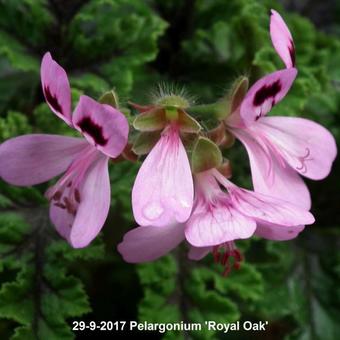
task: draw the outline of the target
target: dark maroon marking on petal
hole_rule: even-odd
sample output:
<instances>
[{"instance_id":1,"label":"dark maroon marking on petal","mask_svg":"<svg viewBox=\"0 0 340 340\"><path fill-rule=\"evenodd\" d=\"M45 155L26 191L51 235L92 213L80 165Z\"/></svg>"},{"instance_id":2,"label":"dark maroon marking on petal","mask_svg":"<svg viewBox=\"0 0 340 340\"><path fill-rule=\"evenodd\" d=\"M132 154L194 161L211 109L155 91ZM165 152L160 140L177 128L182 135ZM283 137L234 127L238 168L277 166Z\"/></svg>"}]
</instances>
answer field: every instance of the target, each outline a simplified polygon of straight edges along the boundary
<instances>
[{"instance_id":1,"label":"dark maroon marking on petal","mask_svg":"<svg viewBox=\"0 0 340 340\"><path fill-rule=\"evenodd\" d=\"M256 93L254 97L253 104L253 105L258 106L262 105L268 98L272 98L274 99L277 94L281 91L282 87L279 79L273 83L269 85L265 85L260 88Z\"/></svg>"},{"instance_id":2,"label":"dark maroon marking on petal","mask_svg":"<svg viewBox=\"0 0 340 340\"><path fill-rule=\"evenodd\" d=\"M291 39L290 42L290 46L288 47L291 59L292 65L294 68L295 66L295 61L296 63L295 56L295 46L293 41Z\"/></svg>"},{"instance_id":3,"label":"dark maroon marking on petal","mask_svg":"<svg viewBox=\"0 0 340 340\"><path fill-rule=\"evenodd\" d=\"M76 214L76 208L67 197L63 197L65 198L63 199L65 204L66 209L69 214L74 215Z\"/></svg>"},{"instance_id":4,"label":"dark maroon marking on petal","mask_svg":"<svg viewBox=\"0 0 340 340\"><path fill-rule=\"evenodd\" d=\"M53 200L58 201L59 201L62 195L62 192L61 191L57 191L57 193L56 191L52 198Z\"/></svg>"},{"instance_id":5,"label":"dark maroon marking on petal","mask_svg":"<svg viewBox=\"0 0 340 340\"><path fill-rule=\"evenodd\" d=\"M52 95L48 86L45 86L44 89L46 100L52 107L54 110L63 115L64 115L62 108L55 95Z\"/></svg>"},{"instance_id":6,"label":"dark maroon marking on petal","mask_svg":"<svg viewBox=\"0 0 340 340\"><path fill-rule=\"evenodd\" d=\"M78 203L82 202L81 201L81 198L80 193L78 189L75 189L74 191L74 195L75 199L77 202Z\"/></svg>"},{"instance_id":7,"label":"dark maroon marking on petal","mask_svg":"<svg viewBox=\"0 0 340 340\"><path fill-rule=\"evenodd\" d=\"M64 204L60 203L54 203L55 206L61 208L62 209L66 209L66 206Z\"/></svg>"},{"instance_id":8,"label":"dark maroon marking on petal","mask_svg":"<svg viewBox=\"0 0 340 340\"><path fill-rule=\"evenodd\" d=\"M91 136L96 144L103 146L107 144L108 140L104 137L103 132L103 130L101 126L92 121L90 117L84 117L78 124L82 132L86 133Z\"/></svg>"}]
</instances>

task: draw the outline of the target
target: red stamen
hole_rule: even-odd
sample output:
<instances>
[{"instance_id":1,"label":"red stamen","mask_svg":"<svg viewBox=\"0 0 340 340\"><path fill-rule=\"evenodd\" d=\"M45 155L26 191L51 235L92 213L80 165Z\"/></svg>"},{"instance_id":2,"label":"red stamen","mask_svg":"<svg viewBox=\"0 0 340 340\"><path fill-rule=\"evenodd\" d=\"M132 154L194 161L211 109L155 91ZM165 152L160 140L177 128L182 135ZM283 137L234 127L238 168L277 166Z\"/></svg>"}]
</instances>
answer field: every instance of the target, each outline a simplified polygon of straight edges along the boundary
<instances>
[{"instance_id":1,"label":"red stamen","mask_svg":"<svg viewBox=\"0 0 340 340\"><path fill-rule=\"evenodd\" d=\"M241 266L241 263L239 262L235 262L233 266L235 270L239 270Z\"/></svg>"},{"instance_id":2,"label":"red stamen","mask_svg":"<svg viewBox=\"0 0 340 340\"><path fill-rule=\"evenodd\" d=\"M222 265L226 265L228 261L230 255L229 252L225 252L221 262Z\"/></svg>"},{"instance_id":3,"label":"red stamen","mask_svg":"<svg viewBox=\"0 0 340 340\"><path fill-rule=\"evenodd\" d=\"M54 203L54 205L62 209L66 209L66 206L64 204L60 203Z\"/></svg>"},{"instance_id":4,"label":"red stamen","mask_svg":"<svg viewBox=\"0 0 340 340\"><path fill-rule=\"evenodd\" d=\"M224 270L222 274L225 277L229 275L233 267L236 270L240 269L242 260L243 260L243 257L241 253L235 246L233 242L227 242L227 243L219 245L220 246L214 246L212 252L214 257L214 261L215 263L219 263L224 266ZM224 252L222 253L220 252L220 248ZM233 262L231 262L231 258L233 258Z\"/></svg>"},{"instance_id":5,"label":"red stamen","mask_svg":"<svg viewBox=\"0 0 340 340\"><path fill-rule=\"evenodd\" d=\"M234 249L232 252L232 256L234 257L237 262L239 262L243 260L243 257L241 253L238 249Z\"/></svg>"},{"instance_id":6,"label":"red stamen","mask_svg":"<svg viewBox=\"0 0 340 340\"><path fill-rule=\"evenodd\" d=\"M219 263L220 261L220 256L221 254L219 252L219 248L218 246L214 246L213 249L213 253L214 261L215 263Z\"/></svg>"},{"instance_id":7,"label":"red stamen","mask_svg":"<svg viewBox=\"0 0 340 340\"><path fill-rule=\"evenodd\" d=\"M224 277L227 277L229 274L231 270L230 266L228 265L230 264L227 264L222 274Z\"/></svg>"}]
</instances>

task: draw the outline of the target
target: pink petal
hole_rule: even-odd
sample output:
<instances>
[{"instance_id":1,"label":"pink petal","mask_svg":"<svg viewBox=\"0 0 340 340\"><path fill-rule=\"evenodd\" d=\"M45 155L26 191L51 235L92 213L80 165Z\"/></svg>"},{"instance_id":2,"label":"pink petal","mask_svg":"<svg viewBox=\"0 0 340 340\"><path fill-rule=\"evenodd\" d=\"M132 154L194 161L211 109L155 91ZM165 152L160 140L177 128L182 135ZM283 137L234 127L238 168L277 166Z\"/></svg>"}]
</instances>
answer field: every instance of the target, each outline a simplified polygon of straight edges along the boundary
<instances>
[{"instance_id":1,"label":"pink petal","mask_svg":"<svg viewBox=\"0 0 340 340\"><path fill-rule=\"evenodd\" d=\"M240 112L241 117L245 124L248 125L256 121L267 114L272 108L276 104L283 99L289 90L297 74L297 70L293 68L277 71L265 76L259 80L251 87L241 105Z\"/></svg>"},{"instance_id":2,"label":"pink petal","mask_svg":"<svg viewBox=\"0 0 340 340\"><path fill-rule=\"evenodd\" d=\"M240 212L246 216L254 218L258 221L268 222L287 226L305 224L311 224L315 222L313 215L306 210L298 207L297 206L283 200L259 193L244 189L238 187L228 180L220 173L216 170L214 170L214 174L217 179L228 191L233 206Z\"/></svg>"},{"instance_id":3,"label":"pink petal","mask_svg":"<svg viewBox=\"0 0 340 340\"><path fill-rule=\"evenodd\" d=\"M245 216L240 213L232 206L226 203L227 204L217 204L213 207L208 205L200 207L196 207L186 225L185 234L186 238L190 244L196 247L204 247L217 245L237 239L246 239L254 234L256 227L256 222L252 219Z\"/></svg>"},{"instance_id":4,"label":"pink petal","mask_svg":"<svg viewBox=\"0 0 340 340\"><path fill-rule=\"evenodd\" d=\"M255 218L256 220L273 223L288 226L302 224L312 224L315 220L311 213L290 203L276 198L242 189L238 189L237 191L229 191L234 205L240 212L249 217Z\"/></svg>"},{"instance_id":5,"label":"pink petal","mask_svg":"<svg viewBox=\"0 0 340 340\"><path fill-rule=\"evenodd\" d=\"M138 224L143 225L164 226L170 224L185 222L189 218L193 203L193 183L189 161L185 149L180 139L178 130L168 129L162 136L143 163L137 175L132 192L132 203L134 216Z\"/></svg>"},{"instance_id":6,"label":"pink petal","mask_svg":"<svg viewBox=\"0 0 340 340\"><path fill-rule=\"evenodd\" d=\"M184 228L183 224L176 224L172 225L169 225L162 228L151 226L144 226L138 227L128 232L124 237L123 242L118 245L118 250L126 262L133 263L147 262L155 260L168 253L183 241L184 237Z\"/></svg>"},{"instance_id":7,"label":"pink petal","mask_svg":"<svg viewBox=\"0 0 340 340\"><path fill-rule=\"evenodd\" d=\"M75 158L88 144L85 140L77 138L52 135L35 134L16 137L5 142L0 147L0 174L3 180L15 185L22 186L29 186L45 182L58 175L64 172Z\"/></svg>"},{"instance_id":8,"label":"pink petal","mask_svg":"<svg viewBox=\"0 0 340 340\"><path fill-rule=\"evenodd\" d=\"M255 235L269 240L281 241L290 240L298 236L298 234L304 230L305 226L301 225L297 226L282 226L269 223L259 223L256 230Z\"/></svg>"},{"instance_id":9,"label":"pink petal","mask_svg":"<svg viewBox=\"0 0 340 340\"><path fill-rule=\"evenodd\" d=\"M233 132L238 139L243 143L247 150L250 161L253 185L255 191L261 193L287 201L309 211L311 205L311 201L309 192L307 186L297 172L287 166L286 167L277 160L276 156L264 149L265 145L258 143L253 136L249 134L246 130L234 129Z\"/></svg>"},{"instance_id":10,"label":"pink petal","mask_svg":"<svg viewBox=\"0 0 340 340\"><path fill-rule=\"evenodd\" d=\"M190 246L188 257L191 261L192 260L198 261L202 259L212 251L212 247L198 247Z\"/></svg>"},{"instance_id":11,"label":"pink petal","mask_svg":"<svg viewBox=\"0 0 340 340\"><path fill-rule=\"evenodd\" d=\"M76 129L83 133L86 139L99 150L108 156L114 158L121 154L127 143L129 128L128 122L123 113L108 105L99 103L88 96L81 96L73 115L73 123Z\"/></svg>"},{"instance_id":12,"label":"pink petal","mask_svg":"<svg viewBox=\"0 0 340 340\"><path fill-rule=\"evenodd\" d=\"M48 51L44 56L42 60L41 67L41 80L43 92L45 97L46 101L53 112L59 117L65 121L68 125L72 126L71 117L71 93L69 81L66 73L64 69L57 63L52 59L51 55Z\"/></svg>"},{"instance_id":13,"label":"pink petal","mask_svg":"<svg viewBox=\"0 0 340 340\"><path fill-rule=\"evenodd\" d=\"M312 121L303 118L287 117L266 117L261 120L256 128L265 134L269 142L273 143L276 147L277 152L285 159L294 170L304 176L316 180L324 179L330 173L332 165L337 153L336 143L334 138L329 131L322 126Z\"/></svg>"},{"instance_id":14,"label":"pink petal","mask_svg":"<svg viewBox=\"0 0 340 340\"><path fill-rule=\"evenodd\" d=\"M287 26L282 18L279 13L272 9L271 11L270 26L270 33L272 42L275 49L285 64L287 68L295 67L295 48L292 36Z\"/></svg>"},{"instance_id":15,"label":"pink petal","mask_svg":"<svg viewBox=\"0 0 340 340\"><path fill-rule=\"evenodd\" d=\"M81 248L86 246L97 236L104 224L107 217L110 205L110 183L108 169L108 158L100 154L99 157L88 171L87 175L80 190L80 195L81 199L70 234L70 243L75 248Z\"/></svg>"}]
</instances>

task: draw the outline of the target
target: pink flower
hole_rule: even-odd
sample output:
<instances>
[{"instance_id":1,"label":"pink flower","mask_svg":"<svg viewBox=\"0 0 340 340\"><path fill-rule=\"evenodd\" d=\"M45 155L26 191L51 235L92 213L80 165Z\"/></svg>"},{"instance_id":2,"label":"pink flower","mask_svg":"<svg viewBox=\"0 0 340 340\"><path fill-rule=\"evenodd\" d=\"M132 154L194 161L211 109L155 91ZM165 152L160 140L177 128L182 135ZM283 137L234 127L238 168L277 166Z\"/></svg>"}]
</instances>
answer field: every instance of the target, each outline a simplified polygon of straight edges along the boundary
<instances>
[{"instance_id":1,"label":"pink flower","mask_svg":"<svg viewBox=\"0 0 340 340\"><path fill-rule=\"evenodd\" d=\"M255 83L249 90L239 108L225 121L231 131L246 147L250 161L253 183L255 191L284 199L307 209L311 207L310 194L300 175L316 180L324 179L329 173L337 152L335 140L328 130L316 123L306 119L291 117L265 117L271 108L285 97L298 73L295 67L295 49L291 34L280 15L272 10L270 29L273 45L287 67L287 69L277 71L266 76Z\"/></svg>"},{"instance_id":2,"label":"pink flower","mask_svg":"<svg viewBox=\"0 0 340 340\"><path fill-rule=\"evenodd\" d=\"M18 186L29 186L47 181L65 172L55 185L49 188L46 194L50 201L50 217L58 232L75 248L85 247L94 239L101 229L106 219L110 204L110 184L108 170L108 160L120 155L126 145L128 136L128 122L122 113L110 106L101 104L86 96L82 96L72 116L71 111L71 94L69 82L65 70L52 59L50 53L46 53L43 58L41 68L41 78L44 95L47 102L53 112L70 126L82 133L85 138L77 138L54 135L37 134L21 136L6 141L0 147L0 174L3 180Z\"/></svg>"},{"instance_id":3,"label":"pink flower","mask_svg":"<svg viewBox=\"0 0 340 340\"><path fill-rule=\"evenodd\" d=\"M118 250L121 254L126 262L133 263L137 263L153 261L166 254L178 246L185 239L184 232L184 224L176 223L161 227L153 226L139 226L131 230L124 235L123 242L118 245Z\"/></svg>"},{"instance_id":4,"label":"pink flower","mask_svg":"<svg viewBox=\"0 0 340 340\"><path fill-rule=\"evenodd\" d=\"M180 138L180 132L179 128L175 122L168 125L162 133L160 139L148 155L142 165L137 175L132 192L132 201L133 211L135 219L139 225L144 226L152 225L156 227L171 225L184 222L189 218L193 203L193 183L189 161L184 147Z\"/></svg>"},{"instance_id":5,"label":"pink flower","mask_svg":"<svg viewBox=\"0 0 340 340\"><path fill-rule=\"evenodd\" d=\"M123 240L118 246L118 250L126 262L133 263L140 263L153 261L165 255L177 247L182 242L185 240L185 224L181 223L176 223L162 227L150 226L139 226L126 233ZM188 244L190 248L188 254L188 258L192 260L200 260L213 250L213 247L195 247Z\"/></svg>"},{"instance_id":6,"label":"pink flower","mask_svg":"<svg viewBox=\"0 0 340 340\"><path fill-rule=\"evenodd\" d=\"M189 219L186 223L185 234L187 241L194 246L199 247L215 246L239 239L245 239L250 237L259 230L262 230L262 224L276 228L281 228L280 235L283 229L286 234L286 239L290 239L297 236L295 226L310 224L314 222L313 216L306 210L284 201L265 195L244 189L238 187L224 177L215 169L195 175L195 203L193 211ZM271 239L275 239L275 231L269 235ZM266 232L262 232L263 237L267 236Z\"/></svg>"},{"instance_id":7,"label":"pink flower","mask_svg":"<svg viewBox=\"0 0 340 340\"><path fill-rule=\"evenodd\" d=\"M212 250L216 260L226 266L225 273L229 272L230 268L228 258L233 256L239 264L241 256L235 247L234 240L249 238L255 234L272 240L288 240L297 236L303 229L305 224L312 224L314 220L313 216L306 210L295 206L287 202L237 187L219 173L215 168L195 175L195 200L193 210L190 217L185 224L181 223L170 224L161 228L156 226L143 226L135 228L126 234L122 243L118 245L118 250L122 255L125 261L135 263L155 260L178 246L183 240L187 240L191 247L189 254L190 259L199 260ZM221 250L225 254L220 254Z\"/></svg>"},{"instance_id":8,"label":"pink flower","mask_svg":"<svg viewBox=\"0 0 340 340\"><path fill-rule=\"evenodd\" d=\"M118 245L118 250L126 262L133 263L138 263L154 261L170 252L186 239L184 232L185 224L175 224L163 227L147 226L141 226L134 229L125 234L123 242ZM198 261L202 259L211 252L214 257L214 261L223 265L224 268L223 275L227 276L232 268L229 261L232 258L234 258L234 268L239 269L242 259L242 255L236 247L233 241L219 245L207 247L195 247L189 244L188 259Z\"/></svg>"}]
</instances>

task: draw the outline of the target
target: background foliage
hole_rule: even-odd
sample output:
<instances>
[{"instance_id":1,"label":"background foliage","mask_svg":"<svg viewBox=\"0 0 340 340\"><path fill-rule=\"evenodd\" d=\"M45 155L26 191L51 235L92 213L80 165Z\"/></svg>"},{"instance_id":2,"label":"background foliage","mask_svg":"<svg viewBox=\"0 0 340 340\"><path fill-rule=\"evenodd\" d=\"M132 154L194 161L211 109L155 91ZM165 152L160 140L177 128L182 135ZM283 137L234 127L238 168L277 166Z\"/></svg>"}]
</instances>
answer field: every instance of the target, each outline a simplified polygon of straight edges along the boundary
<instances>
[{"instance_id":1,"label":"background foliage","mask_svg":"<svg viewBox=\"0 0 340 340\"><path fill-rule=\"evenodd\" d=\"M256 239L238 243L247 258L241 270L224 279L210 257L200 263L192 263L186 259L185 249L180 249L154 263L135 266L123 263L115 248L125 232L133 226L130 202L130 191L138 166L127 164L112 165L110 171L112 186L112 207L102 237L84 250L73 250L57 236L48 220L47 203L43 196L47 184L31 188L16 188L0 182L0 339L63 339L82 338L82 333L74 334L70 331L71 320L146 320L151 322L216 320L222 322L241 320L270 320L267 333L231 333L227 335L210 333L164 334L163 339L238 339L251 338L308 340L313 339L334 340L339 332L340 293L339 168L338 160L330 177L321 182L308 182L313 196L313 210L318 222L307 229L296 241L276 243ZM236 0L146 0L0 0L0 141L22 134L36 132L69 134L67 127L52 114L44 102L40 86L39 67L42 54L48 50L70 75L74 102L83 91L97 99L105 91L114 87L123 101L132 98L135 102L148 103L148 94L159 81L175 82L182 85L202 103L213 101L222 96L236 77L247 73L252 81L264 74L283 67L271 46L268 32L269 8L280 10L288 23L296 43L299 74L291 93L272 113L306 117L322 123L340 140L340 25L340 1L314 1ZM250 186L249 167L244 150L237 144L227 156L233 161L235 183ZM139 337L159 339L159 333L138 333Z\"/></svg>"}]
</instances>

